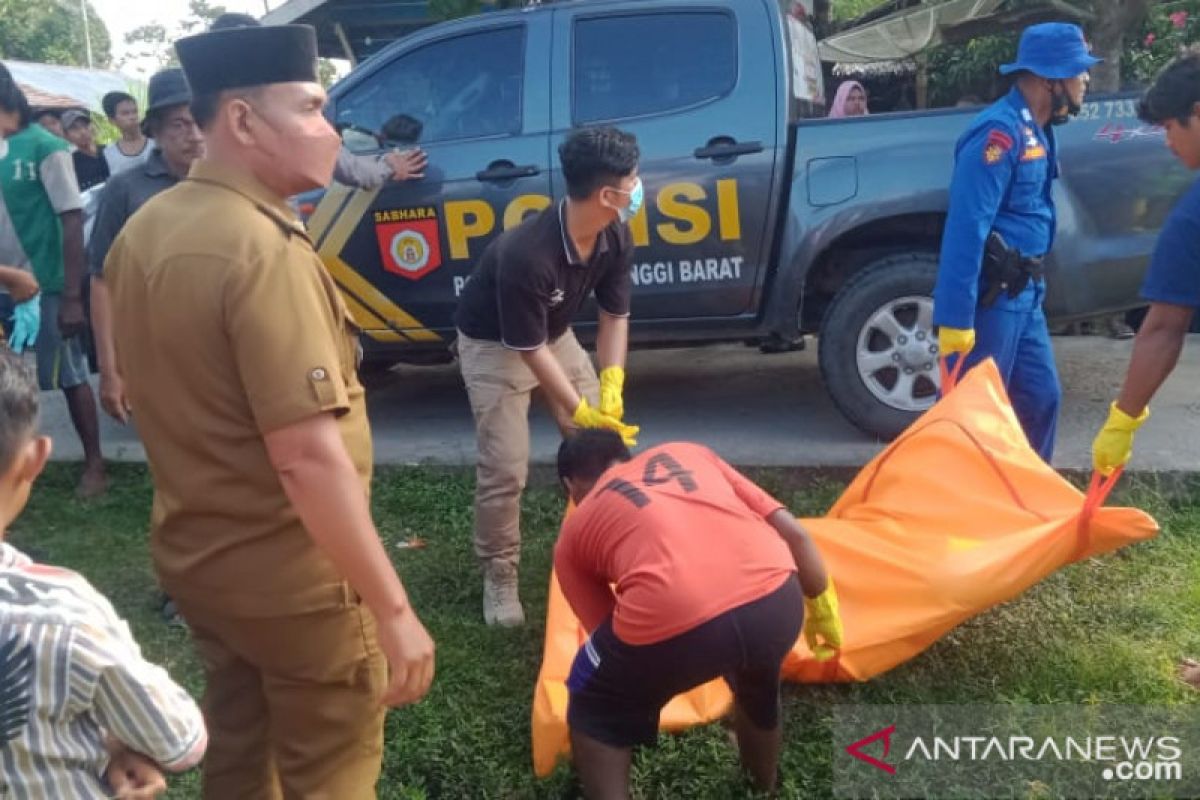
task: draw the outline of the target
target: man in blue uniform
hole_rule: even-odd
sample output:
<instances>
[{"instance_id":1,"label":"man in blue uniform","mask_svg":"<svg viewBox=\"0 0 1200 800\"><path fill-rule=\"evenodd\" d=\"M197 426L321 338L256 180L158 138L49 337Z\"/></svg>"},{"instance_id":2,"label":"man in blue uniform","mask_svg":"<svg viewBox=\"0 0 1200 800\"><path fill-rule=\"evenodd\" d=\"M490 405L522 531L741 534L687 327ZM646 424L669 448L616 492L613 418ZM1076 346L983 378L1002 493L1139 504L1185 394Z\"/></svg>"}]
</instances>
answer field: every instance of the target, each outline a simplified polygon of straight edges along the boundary
<instances>
[{"instance_id":1,"label":"man in blue uniform","mask_svg":"<svg viewBox=\"0 0 1200 800\"><path fill-rule=\"evenodd\" d=\"M1196 181L1175 206L1161 230L1141 291L1143 299L1150 303L1148 314L1140 327L1121 392L1111 407L1108 419L1093 444L1094 469L1107 476L1130 460L1135 432L1149 416L1149 402L1176 367L1196 309L1200 307L1200 181ZM1148 124L1163 126L1168 147L1189 170L1200 170L1200 53L1190 52L1177 59L1160 74L1139 105L1139 117Z\"/></svg>"},{"instance_id":2,"label":"man in blue uniform","mask_svg":"<svg viewBox=\"0 0 1200 800\"><path fill-rule=\"evenodd\" d=\"M989 357L994 358L1006 383L1016 413L1032 445L1048 463L1052 456L1061 391L1042 307L1044 292L1042 259L1052 246L1056 222L1051 187L1058 173L1053 125L1065 123L1080 110L1088 81L1088 70L1101 60L1091 56L1081 28L1071 24L1048 23L1031 26L1022 34L1016 62L1000 67L1000 73L1018 75L1012 91L978 115L956 144L956 159L934 299L934 322L939 328L940 354L965 358L967 368Z\"/></svg>"},{"instance_id":3,"label":"man in blue uniform","mask_svg":"<svg viewBox=\"0 0 1200 800\"><path fill-rule=\"evenodd\" d=\"M1196 181L1178 202L1162 227L1142 288L1142 298L1150 303L1149 311L1138 332L1122 388L1110 408L1109 417L1093 442L1093 463L1096 471L1107 476L1131 459L1135 433L1150 416L1149 403L1177 365L1195 313L1200 306L1200 181ZM1175 60L1157 78L1140 103L1139 116L1144 123L1163 126L1168 148L1187 169L1200 171L1200 53L1191 50ZM1200 691L1200 661L1185 658L1179 665L1178 675L1185 683Z\"/></svg>"}]
</instances>

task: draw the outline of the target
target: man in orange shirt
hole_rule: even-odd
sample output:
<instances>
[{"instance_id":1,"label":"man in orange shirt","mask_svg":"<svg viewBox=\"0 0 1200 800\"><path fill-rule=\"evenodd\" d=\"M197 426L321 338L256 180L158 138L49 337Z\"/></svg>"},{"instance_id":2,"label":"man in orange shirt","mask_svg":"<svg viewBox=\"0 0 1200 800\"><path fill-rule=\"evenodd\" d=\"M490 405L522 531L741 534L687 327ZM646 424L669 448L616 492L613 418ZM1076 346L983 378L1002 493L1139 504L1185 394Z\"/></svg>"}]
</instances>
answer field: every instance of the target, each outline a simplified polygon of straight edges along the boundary
<instances>
[{"instance_id":1,"label":"man in orange shirt","mask_svg":"<svg viewBox=\"0 0 1200 800\"><path fill-rule=\"evenodd\" d=\"M576 656L567 684L570 695L568 719L575 762L587 798L628 798L632 746L655 742L660 710L672 697L723 675L735 694L735 725L742 762L759 790L774 790L782 734L779 693L781 663L803 629L812 650L823 661L841 646L842 634L835 590L813 541L784 506L701 445L676 443L655 447L633 459L617 433L599 429L582 431L562 444L558 457L559 476L577 507L567 518L555 549L555 569L564 595L591 636Z\"/></svg>"}]
</instances>

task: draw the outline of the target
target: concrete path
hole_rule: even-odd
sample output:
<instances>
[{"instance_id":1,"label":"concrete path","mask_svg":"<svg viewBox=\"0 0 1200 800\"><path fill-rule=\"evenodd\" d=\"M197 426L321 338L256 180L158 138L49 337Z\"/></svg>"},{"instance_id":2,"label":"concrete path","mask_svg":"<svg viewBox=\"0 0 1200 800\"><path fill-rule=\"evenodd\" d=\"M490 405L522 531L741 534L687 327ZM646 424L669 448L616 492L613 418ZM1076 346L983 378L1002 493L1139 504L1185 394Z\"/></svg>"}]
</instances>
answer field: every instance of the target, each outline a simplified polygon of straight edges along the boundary
<instances>
[{"instance_id":1,"label":"concrete path","mask_svg":"<svg viewBox=\"0 0 1200 800\"><path fill-rule=\"evenodd\" d=\"M702 348L634 352L630 360L627 383L627 418L643 427L639 445L672 440L695 440L708 444L733 463L748 466L861 466L883 446L845 421L820 386L815 347L799 353L762 355L754 348L724 345ZM472 420L456 366L400 367L373 382L369 395L370 416L374 428L377 464L473 465L475 448ZM1054 341L1066 396L1060 425L1056 465L1063 468L1090 469L1090 443L1123 376L1133 342L1096 337L1057 337ZM1196 335L1185 350L1183 361L1153 406L1154 416L1140 434L1133 468L1140 470L1196 470L1200 463L1200 337ZM55 437L56 458L74 460L82 456L59 393L44 395L44 428ZM103 429L105 455L115 460L142 460L145 455L135 431L105 420ZM533 454L536 462L551 463L559 440L548 414L539 408L533 414Z\"/></svg>"}]
</instances>

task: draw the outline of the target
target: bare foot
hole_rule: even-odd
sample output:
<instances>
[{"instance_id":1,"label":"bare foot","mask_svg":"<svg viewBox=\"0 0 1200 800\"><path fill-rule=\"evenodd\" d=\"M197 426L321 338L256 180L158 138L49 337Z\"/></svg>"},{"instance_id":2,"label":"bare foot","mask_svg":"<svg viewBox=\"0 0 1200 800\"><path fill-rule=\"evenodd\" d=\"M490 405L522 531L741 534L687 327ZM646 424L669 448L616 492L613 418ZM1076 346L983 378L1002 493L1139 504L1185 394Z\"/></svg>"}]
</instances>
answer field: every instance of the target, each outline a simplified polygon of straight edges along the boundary
<instances>
[{"instance_id":1,"label":"bare foot","mask_svg":"<svg viewBox=\"0 0 1200 800\"><path fill-rule=\"evenodd\" d=\"M104 494L108 488L108 481L102 464L86 467L76 490L77 496L82 499L93 499Z\"/></svg>"},{"instance_id":2,"label":"bare foot","mask_svg":"<svg viewBox=\"0 0 1200 800\"><path fill-rule=\"evenodd\" d=\"M1179 664L1177 673L1180 680L1194 689L1200 690L1200 663L1193 659L1185 658Z\"/></svg>"}]
</instances>

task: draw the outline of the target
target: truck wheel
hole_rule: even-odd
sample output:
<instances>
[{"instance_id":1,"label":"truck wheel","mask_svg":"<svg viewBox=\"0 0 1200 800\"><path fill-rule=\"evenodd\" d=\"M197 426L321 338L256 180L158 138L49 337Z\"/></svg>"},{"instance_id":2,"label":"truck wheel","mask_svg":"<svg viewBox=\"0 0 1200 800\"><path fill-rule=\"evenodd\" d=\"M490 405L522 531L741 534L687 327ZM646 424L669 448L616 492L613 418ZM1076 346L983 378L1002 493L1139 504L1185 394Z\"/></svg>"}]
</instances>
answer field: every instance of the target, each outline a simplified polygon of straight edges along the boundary
<instances>
[{"instance_id":1,"label":"truck wheel","mask_svg":"<svg viewBox=\"0 0 1200 800\"><path fill-rule=\"evenodd\" d=\"M836 406L847 419L863 431L888 441L896 437L936 401L939 387L937 339L932 326L933 306L932 294L937 272L937 255L928 251L888 256L872 263L848 281L831 302L820 332L818 357L823 381Z\"/></svg>"}]
</instances>

